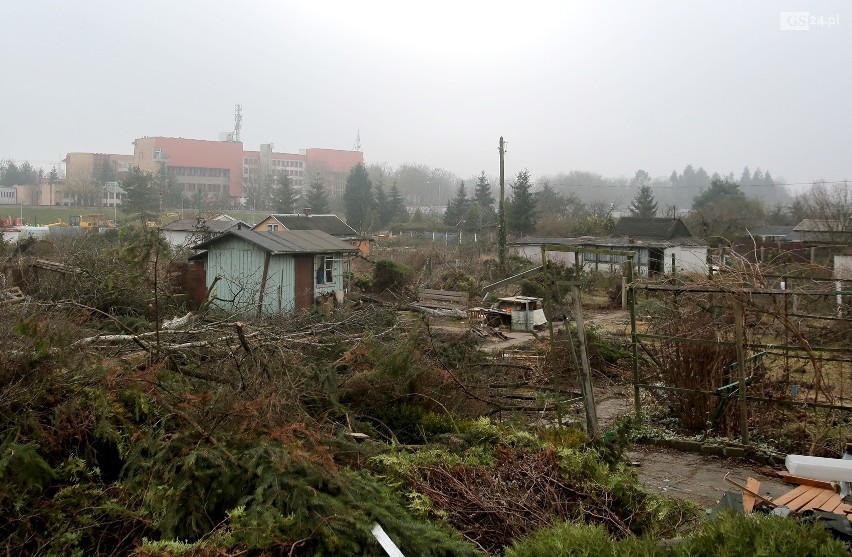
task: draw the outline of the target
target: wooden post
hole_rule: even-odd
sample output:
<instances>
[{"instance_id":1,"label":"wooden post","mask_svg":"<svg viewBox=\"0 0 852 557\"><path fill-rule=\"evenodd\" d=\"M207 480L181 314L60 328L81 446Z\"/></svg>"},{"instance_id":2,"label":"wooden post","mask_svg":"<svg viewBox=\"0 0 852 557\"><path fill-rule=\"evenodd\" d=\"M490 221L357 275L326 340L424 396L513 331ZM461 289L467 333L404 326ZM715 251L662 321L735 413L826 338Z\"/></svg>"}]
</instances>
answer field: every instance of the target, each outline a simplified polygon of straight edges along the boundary
<instances>
[{"instance_id":1,"label":"wooden post","mask_svg":"<svg viewBox=\"0 0 852 557\"><path fill-rule=\"evenodd\" d=\"M636 319L635 296L635 288L633 288L634 277L633 274L633 257L628 257L627 266L627 276L628 288L627 292L630 315L632 363L634 394L635 415L637 420L641 420L641 410L640 383L638 357L638 341Z\"/></svg>"},{"instance_id":2,"label":"wooden post","mask_svg":"<svg viewBox=\"0 0 852 557\"><path fill-rule=\"evenodd\" d=\"M677 273L676 264L676 256L675 252L672 252L671 257L671 272L673 277L676 277Z\"/></svg>"},{"instance_id":3,"label":"wooden post","mask_svg":"<svg viewBox=\"0 0 852 557\"><path fill-rule=\"evenodd\" d=\"M561 396L559 374L557 363L553 325L553 316L552 305L549 286L550 282L550 276L547 264L546 250L543 245L541 248L542 266L544 277L545 310L548 317L548 324L550 344L549 347L550 351L551 369L553 376L553 383L556 399L556 404L557 422L558 428L562 429L562 415Z\"/></svg>"},{"instance_id":4,"label":"wooden post","mask_svg":"<svg viewBox=\"0 0 852 557\"><path fill-rule=\"evenodd\" d=\"M734 305L735 329L737 360L739 371L739 394L741 430L741 441L744 445L749 443L747 398L746 387L746 376L744 326L744 311L743 304L737 300Z\"/></svg>"},{"instance_id":5,"label":"wooden post","mask_svg":"<svg viewBox=\"0 0 852 557\"><path fill-rule=\"evenodd\" d=\"M498 259L501 272L505 272L506 268L506 249L507 237L505 207L505 174L504 165L505 147L502 135L499 140L499 181L500 189L498 210L499 214L498 227Z\"/></svg>"},{"instance_id":6,"label":"wooden post","mask_svg":"<svg viewBox=\"0 0 852 557\"><path fill-rule=\"evenodd\" d=\"M586 416L587 430L587 434L590 439L597 437L598 431L596 409L591 379L591 373L586 343L580 296L581 296L580 287L576 283L572 288L574 297L575 315L575 319L581 355L582 370L580 374L580 385L583 396Z\"/></svg>"},{"instance_id":7,"label":"wooden post","mask_svg":"<svg viewBox=\"0 0 852 557\"><path fill-rule=\"evenodd\" d=\"M628 305L627 282L626 276L622 276L621 306L623 310L627 309Z\"/></svg>"}]
</instances>

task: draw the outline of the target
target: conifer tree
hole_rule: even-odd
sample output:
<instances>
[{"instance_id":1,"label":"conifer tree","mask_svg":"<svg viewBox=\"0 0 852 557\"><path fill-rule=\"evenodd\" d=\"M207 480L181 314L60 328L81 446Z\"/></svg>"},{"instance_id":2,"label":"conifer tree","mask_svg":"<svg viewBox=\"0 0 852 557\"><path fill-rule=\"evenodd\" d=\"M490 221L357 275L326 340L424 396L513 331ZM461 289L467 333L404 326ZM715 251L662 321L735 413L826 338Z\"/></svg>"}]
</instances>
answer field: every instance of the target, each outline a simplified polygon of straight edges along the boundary
<instances>
[{"instance_id":1,"label":"conifer tree","mask_svg":"<svg viewBox=\"0 0 852 557\"><path fill-rule=\"evenodd\" d=\"M277 176L272 195L272 200L273 210L279 213L288 214L295 213L299 198L299 194L294 187L291 178L285 174L281 174Z\"/></svg>"},{"instance_id":2,"label":"conifer tree","mask_svg":"<svg viewBox=\"0 0 852 557\"><path fill-rule=\"evenodd\" d=\"M393 182L390 192L389 202L391 207L392 213L391 222L403 223L409 221L409 214L399 190L396 182Z\"/></svg>"},{"instance_id":3,"label":"conifer tree","mask_svg":"<svg viewBox=\"0 0 852 557\"><path fill-rule=\"evenodd\" d=\"M373 195L371 180L363 163L359 163L352 168L346 182L343 199L345 208L346 222L354 229L359 232L364 232L366 227L369 213L375 210L375 199Z\"/></svg>"},{"instance_id":4,"label":"conifer tree","mask_svg":"<svg viewBox=\"0 0 852 557\"><path fill-rule=\"evenodd\" d=\"M325 189L324 182L320 174L318 172L313 179L306 197L306 202L315 214L327 214L331 212L330 206L327 193Z\"/></svg>"},{"instance_id":5,"label":"conifer tree","mask_svg":"<svg viewBox=\"0 0 852 557\"><path fill-rule=\"evenodd\" d=\"M635 196L629 208L630 213L632 217L652 218L657 216L658 205L654 197L652 189L648 183L640 187Z\"/></svg>"},{"instance_id":6,"label":"conifer tree","mask_svg":"<svg viewBox=\"0 0 852 557\"><path fill-rule=\"evenodd\" d=\"M445 211L443 219L444 224L451 226L455 226L463 220L470 201L467 197L464 183L462 180L457 191L455 197L450 200Z\"/></svg>"},{"instance_id":7,"label":"conifer tree","mask_svg":"<svg viewBox=\"0 0 852 557\"><path fill-rule=\"evenodd\" d=\"M375 187L376 210L380 227L384 227L389 224L392 218L392 209L388 198L384 190L381 178L377 183Z\"/></svg>"},{"instance_id":8,"label":"conifer tree","mask_svg":"<svg viewBox=\"0 0 852 557\"><path fill-rule=\"evenodd\" d=\"M489 209L493 211L495 200L492 191L490 182L483 171L479 177L474 191L473 200L478 206Z\"/></svg>"},{"instance_id":9,"label":"conifer tree","mask_svg":"<svg viewBox=\"0 0 852 557\"><path fill-rule=\"evenodd\" d=\"M536 220L535 200L531 192L531 183L529 171L525 169L519 172L515 180L511 185L512 197L508 205L507 212L507 223L509 230L518 235L526 235L531 233L535 230Z\"/></svg>"}]
</instances>

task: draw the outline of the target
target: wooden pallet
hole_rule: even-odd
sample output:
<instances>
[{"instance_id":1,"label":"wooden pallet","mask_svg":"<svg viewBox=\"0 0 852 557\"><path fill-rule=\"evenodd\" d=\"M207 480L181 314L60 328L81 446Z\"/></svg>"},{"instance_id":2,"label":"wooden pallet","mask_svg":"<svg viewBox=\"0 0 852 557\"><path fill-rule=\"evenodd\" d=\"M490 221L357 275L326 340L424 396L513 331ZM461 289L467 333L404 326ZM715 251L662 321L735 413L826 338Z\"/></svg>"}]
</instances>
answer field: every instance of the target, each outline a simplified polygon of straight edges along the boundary
<instances>
[{"instance_id":1,"label":"wooden pallet","mask_svg":"<svg viewBox=\"0 0 852 557\"><path fill-rule=\"evenodd\" d=\"M830 489L805 485L800 485L785 494L773 500L773 504L786 506L793 512L799 513L810 510L817 510L846 515L852 520L852 506L841 502L841 496Z\"/></svg>"}]
</instances>

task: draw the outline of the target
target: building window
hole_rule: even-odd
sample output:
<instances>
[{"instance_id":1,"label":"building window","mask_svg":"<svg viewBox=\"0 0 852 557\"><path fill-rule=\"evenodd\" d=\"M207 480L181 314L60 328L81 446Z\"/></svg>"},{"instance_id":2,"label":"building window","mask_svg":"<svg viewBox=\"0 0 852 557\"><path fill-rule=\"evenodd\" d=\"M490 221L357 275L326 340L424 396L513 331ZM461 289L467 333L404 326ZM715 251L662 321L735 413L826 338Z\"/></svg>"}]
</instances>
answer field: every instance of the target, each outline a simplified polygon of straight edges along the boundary
<instances>
[{"instance_id":1,"label":"building window","mask_svg":"<svg viewBox=\"0 0 852 557\"><path fill-rule=\"evenodd\" d=\"M279 225L277 224L267 224L267 231L278 231L279 229Z\"/></svg>"},{"instance_id":2,"label":"building window","mask_svg":"<svg viewBox=\"0 0 852 557\"><path fill-rule=\"evenodd\" d=\"M319 256L316 277L317 284L330 284L334 282L333 273L333 259L328 256Z\"/></svg>"}]
</instances>

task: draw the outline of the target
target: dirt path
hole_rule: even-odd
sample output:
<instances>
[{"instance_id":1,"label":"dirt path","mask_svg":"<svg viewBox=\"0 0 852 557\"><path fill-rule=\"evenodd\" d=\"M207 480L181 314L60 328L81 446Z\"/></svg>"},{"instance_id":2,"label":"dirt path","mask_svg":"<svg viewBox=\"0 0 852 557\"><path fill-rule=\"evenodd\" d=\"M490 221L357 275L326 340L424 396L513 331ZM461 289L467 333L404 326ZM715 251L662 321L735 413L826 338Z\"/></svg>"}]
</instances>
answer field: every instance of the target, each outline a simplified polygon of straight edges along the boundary
<instances>
[{"instance_id":1,"label":"dirt path","mask_svg":"<svg viewBox=\"0 0 852 557\"><path fill-rule=\"evenodd\" d=\"M685 453L665 449L637 445L627 453L630 459L641 464L637 469L640 481L653 492L694 501L706 509L713 506L725 491L737 491L737 488L724 480L725 475L730 473L729 478L744 486L747 477L752 477L761 482L760 494L773 498L785 493L794 487L783 483L777 478L764 475L757 468L745 465L736 460Z\"/></svg>"},{"instance_id":2,"label":"dirt path","mask_svg":"<svg viewBox=\"0 0 852 557\"><path fill-rule=\"evenodd\" d=\"M636 470L640 481L651 491L662 495L692 500L705 509L714 506L725 491L734 491L738 489L724 480L726 476L743 485L749 476L761 481L760 494L770 497L777 497L793 488L776 477L770 477L761 472L759 467L750 465L740 460L685 453L653 446L635 445L627 452L628 459L640 463ZM595 398L600 432L605 432L614 428L618 417L633 412L633 393L631 385L616 384L598 376L595 380ZM629 334L629 315L625 310L584 309L584 318L588 325L597 326L602 332L615 335ZM501 341L491 336L483 345L484 351L505 350L535 339L531 333L503 331L510 339ZM579 422L582 418L579 412L576 418Z\"/></svg>"},{"instance_id":3,"label":"dirt path","mask_svg":"<svg viewBox=\"0 0 852 557\"><path fill-rule=\"evenodd\" d=\"M749 476L761 482L760 494L774 498L793 488L776 477L770 477L761 472L761 467L751 465L740 460L687 453L653 446L635 445L627 452L628 459L640 463L636 470L640 480L652 492L693 501L705 509L715 505L725 491L734 491L738 489L724 480L725 475L730 473L729 478L743 485ZM596 388L596 402L600 431L604 432L613 428L619 416L633 412L632 389L628 384L611 387L603 386Z\"/></svg>"}]
</instances>

